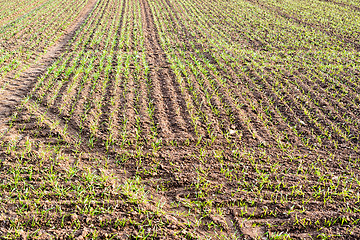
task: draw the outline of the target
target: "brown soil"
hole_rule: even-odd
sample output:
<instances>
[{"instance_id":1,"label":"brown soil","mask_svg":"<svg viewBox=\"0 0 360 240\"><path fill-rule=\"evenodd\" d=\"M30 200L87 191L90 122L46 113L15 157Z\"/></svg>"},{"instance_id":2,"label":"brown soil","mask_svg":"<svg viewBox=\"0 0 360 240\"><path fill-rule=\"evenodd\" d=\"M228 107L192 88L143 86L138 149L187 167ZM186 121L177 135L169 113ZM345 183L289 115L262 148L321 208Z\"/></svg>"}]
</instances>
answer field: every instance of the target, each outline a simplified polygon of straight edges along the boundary
<instances>
[{"instance_id":1,"label":"brown soil","mask_svg":"<svg viewBox=\"0 0 360 240\"><path fill-rule=\"evenodd\" d=\"M260 0L246 0L257 5L267 10L275 12L280 16L291 20L299 24L310 28L314 28L320 31L329 36L338 38L340 40L348 44L352 47L358 51L360 50L360 45L357 41L353 39L353 36L344 36L340 34L337 34L336 29L330 30L326 30L324 26L322 24L318 23L314 23L308 22L298 18L296 15L291 15L285 12L280 8L275 6L271 6L267 4Z\"/></svg>"},{"instance_id":2,"label":"brown soil","mask_svg":"<svg viewBox=\"0 0 360 240\"><path fill-rule=\"evenodd\" d=\"M173 41L187 49L185 54L173 53L180 59L192 64L195 57L204 67L206 59L215 68L198 76L187 67L189 81L179 82L170 62L171 55L162 42L156 23L157 14L151 7L153 3L148 0L139 0L144 40L144 50L125 45L120 46L121 31L126 27L134 29L134 16L125 19L124 14L135 0L123 1L121 13L115 20L117 28L114 50L125 55L144 54L150 68L148 75L139 81L132 76L126 79L129 90L125 90L124 76L117 86L114 81L116 71L111 69L109 85L102 89L99 83L90 94L90 82L85 83L82 92L75 88L65 95L70 83L65 83L54 100L46 99L41 102L36 99L37 90L33 90L35 82L65 50L73 50L70 42L97 2L92 0L58 42L47 50L40 60L24 71L19 79L13 79L0 97L1 128L8 128L7 122L14 112L18 114L7 140L26 153L1 151L0 172L4 178L19 165L21 169L19 175L23 180L17 188L45 189L45 196L39 196L32 192L23 198L23 193L9 190L15 183L4 186L5 200L0 201L0 207L8 208L1 217L0 234L10 232L14 222L24 222L22 238L31 238L28 233L40 229L41 238L68 238L85 239L95 232L101 240L116 234L115 239L134 239L144 233L159 239L205 239L210 236L223 236L228 239L271 239L281 232L295 239L312 239L324 234L339 239L359 239L358 214L359 164L360 153L353 148L357 140L345 142L339 132L323 140L323 147L310 149L293 130L294 128L312 142L316 142L314 135L322 135L324 126L346 125L343 113L357 120L360 108L348 109L330 97L320 96L327 94L327 83L302 79L301 73L279 80L283 89L275 89L273 82L278 79L270 72L261 76L251 64L242 63L247 67L246 74L240 75L243 70L226 63L210 51L206 42L200 44L201 32L190 33L182 19L182 10L171 0L160 1L170 14L172 30L178 33ZM130 143L135 142L136 116L141 118L141 144L122 147L117 144L105 149L111 119L116 124L115 138L120 140L122 119L126 117L128 121L126 128ZM155 107L154 121L158 135L155 139L162 141L161 150L153 151L154 139L148 139L153 123L146 111L151 98ZM95 135L99 138L93 147L89 147L90 131L89 122L94 120L95 110L100 112L100 126ZM86 101L91 103L96 101L105 102L100 109L91 108L87 122L80 124ZM273 120L265 127L258 113L267 107ZM94 46L85 45L86 50L95 55L105 47L101 44ZM26 95L35 91L21 113L16 110ZM85 188L79 196L75 190L61 196L61 189ZM348 123L348 131L358 136L357 123ZM318 119L319 124L315 124L304 112L304 108ZM33 198L43 211L39 213L33 210ZM317 104L297 97L302 95L311 96ZM128 193L123 188L130 183L136 186ZM288 15L276 12L301 24L307 24ZM218 137L212 142L208 129L212 130ZM74 169L77 170L68 181L62 180ZM72 106L76 106L74 116L67 115ZM24 206L26 214L19 214L19 205ZM352 104L350 97L344 97L342 102ZM60 114L59 108L66 100L65 110ZM252 47L258 48L262 43L254 41ZM117 220L125 220L123 225L115 225ZM222 83L219 75L226 77L226 83ZM111 64L116 65L116 53ZM134 66L130 66L130 72L135 73ZM30 141L35 147L27 149ZM132 181L141 176L141 182ZM74 86L83 84L80 79ZM142 186L144 192L136 193ZM192 114L199 118L192 121ZM212 99L206 103L209 93ZM147 199L143 201L139 200L144 195ZM297 82L296 87L288 82ZM336 116L330 119L329 112ZM96 58L94 66L99 66ZM203 137L199 141L197 133Z\"/></svg>"},{"instance_id":3,"label":"brown soil","mask_svg":"<svg viewBox=\"0 0 360 240\"><path fill-rule=\"evenodd\" d=\"M68 43L72 38L76 32L80 27L91 11L94 6L95 6L96 0L89 0L88 4L84 8L82 12L75 21L63 34L59 41L47 49L44 49L46 52L38 61L32 64L24 71L21 74L18 78L6 79L2 82L9 82L5 89L2 90L0 98L0 128L4 130L4 125L10 118L15 109L28 94L32 89L37 80L37 78L43 74L47 69L62 53L65 50Z\"/></svg>"}]
</instances>

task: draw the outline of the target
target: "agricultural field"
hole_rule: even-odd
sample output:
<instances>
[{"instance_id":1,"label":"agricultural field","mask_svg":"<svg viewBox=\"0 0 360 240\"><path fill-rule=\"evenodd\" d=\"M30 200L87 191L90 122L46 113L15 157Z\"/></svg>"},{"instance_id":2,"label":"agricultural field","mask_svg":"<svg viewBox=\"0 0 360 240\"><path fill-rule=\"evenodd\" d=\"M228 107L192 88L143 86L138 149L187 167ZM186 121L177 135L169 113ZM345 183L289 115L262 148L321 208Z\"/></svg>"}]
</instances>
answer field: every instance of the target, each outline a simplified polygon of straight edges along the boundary
<instances>
[{"instance_id":1,"label":"agricultural field","mask_svg":"<svg viewBox=\"0 0 360 240\"><path fill-rule=\"evenodd\" d=\"M0 0L0 239L360 239L360 0L11 0Z\"/></svg>"}]
</instances>

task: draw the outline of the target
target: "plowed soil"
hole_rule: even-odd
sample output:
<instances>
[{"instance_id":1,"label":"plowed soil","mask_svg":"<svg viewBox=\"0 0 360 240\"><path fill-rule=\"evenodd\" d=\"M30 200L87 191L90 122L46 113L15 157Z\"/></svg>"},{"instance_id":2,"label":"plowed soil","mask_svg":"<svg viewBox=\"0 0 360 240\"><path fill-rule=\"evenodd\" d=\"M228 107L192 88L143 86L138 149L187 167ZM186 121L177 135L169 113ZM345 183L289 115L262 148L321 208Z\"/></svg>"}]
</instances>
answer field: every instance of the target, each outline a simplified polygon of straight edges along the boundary
<instances>
[{"instance_id":1,"label":"plowed soil","mask_svg":"<svg viewBox=\"0 0 360 240\"><path fill-rule=\"evenodd\" d=\"M17 77L6 79L10 83L0 95L0 126L1 130L0 175L0 237L16 239L144 239L360 239L359 218L359 125L360 121L359 76L350 71L349 75L327 81L319 78L309 79L305 69L298 67L291 74L284 66L280 76L274 66L257 66L237 57L239 53L228 46L246 43L246 47L267 57L266 40L231 34L225 36L225 30L215 24L223 23L230 32L240 27L234 17L229 25L226 13L232 9L225 4L224 11L211 12L211 2L191 1L187 4L169 0L91 0L57 43L46 49L46 53ZM343 37L324 29L256 1L247 2L303 27L316 29L337 39L354 51L358 51L359 42L354 38ZM215 43L206 40L198 28L190 29L187 16L197 15L195 9L204 13L208 20L191 20L191 24L211 30L214 36L224 36L224 49L215 49ZM52 78L49 68L58 61L65 66L57 76ZM82 48L77 48L76 42L82 34L89 37ZM100 30L105 32L100 43L90 44ZM77 75L76 70L92 65L94 69L89 75L85 70ZM77 65L66 81L65 73L73 66ZM232 60L220 57L222 53L234 56ZM94 61L81 66L81 60L88 61L93 56ZM147 63L149 70L145 73L143 63ZM98 83L94 78L99 71ZM102 58L105 50L110 54Z\"/></svg>"}]
</instances>

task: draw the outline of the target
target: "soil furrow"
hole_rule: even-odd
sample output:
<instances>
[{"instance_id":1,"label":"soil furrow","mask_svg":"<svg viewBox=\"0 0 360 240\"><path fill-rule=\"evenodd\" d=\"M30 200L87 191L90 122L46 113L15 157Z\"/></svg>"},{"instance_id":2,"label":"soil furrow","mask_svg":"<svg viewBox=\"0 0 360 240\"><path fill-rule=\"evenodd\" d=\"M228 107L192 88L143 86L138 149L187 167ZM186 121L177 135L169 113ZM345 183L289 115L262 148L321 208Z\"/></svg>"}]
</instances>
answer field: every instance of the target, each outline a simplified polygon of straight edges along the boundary
<instances>
[{"instance_id":1,"label":"soil furrow","mask_svg":"<svg viewBox=\"0 0 360 240\"><path fill-rule=\"evenodd\" d=\"M62 51L64 51L68 43L82 25L85 20L89 15L95 5L96 0L90 0L84 8L79 16L71 27L67 29L63 36L58 42L48 49L46 53L39 61L32 65L25 71L21 75L18 79L12 79L4 80L11 82L12 87L8 87L4 89L3 93L0 97L0 111L2 114L0 115L1 121L0 119L2 125L7 119L14 111L16 107L20 104L21 100L29 93L36 82L38 77L45 72L48 67L61 55Z\"/></svg>"},{"instance_id":2,"label":"soil furrow","mask_svg":"<svg viewBox=\"0 0 360 240\"><path fill-rule=\"evenodd\" d=\"M262 1L258 0L246 0L261 7L266 10L272 12L274 12L280 16L287 19L290 19L295 22L301 25L305 26L309 28L314 28L323 33L331 37L335 37L338 39L343 41L343 42L348 44L358 51L360 50L360 44L355 41L347 36L343 36L335 32L336 29L333 29L333 31L330 31L323 28L323 26L313 23L307 22L287 13L283 11L278 7L266 5Z\"/></svg>"},{"instance_id":3,"label":"soil furrow","mask_svg":"<svg viewBox=\"0 0 360 240\"><path fill-rule=\"evenodd\" d=\"M180 113L184 111L184 106L178 105L184 101L181 95L178 95L179 91L174 88L175 75L170 71L170 65L167 60L166 54L162 48L154 21L150 6L146 0L142 0L141 3L144 26L145 44L148 52L147 59L151 67L150 76L154 81L153 86L154 91L153 96L159 95L157 100L155 103L156 112L155 117L159 125L162 137L167 136L168 139L179 138L188 138L193 134L188 132L189 128L187 126L189 122L188 115L182 116Z\"/></svg>"}]
</instances>

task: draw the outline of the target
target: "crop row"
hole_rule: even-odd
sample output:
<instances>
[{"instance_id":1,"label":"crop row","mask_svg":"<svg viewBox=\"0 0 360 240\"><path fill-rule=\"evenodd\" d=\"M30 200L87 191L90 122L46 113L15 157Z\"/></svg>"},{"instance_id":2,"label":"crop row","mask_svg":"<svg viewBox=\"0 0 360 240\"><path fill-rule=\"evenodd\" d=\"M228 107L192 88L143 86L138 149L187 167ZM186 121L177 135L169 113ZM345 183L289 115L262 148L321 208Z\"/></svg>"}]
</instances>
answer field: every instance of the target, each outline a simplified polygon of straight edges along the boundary
<instances>
[{"instance_id":1,"label":"crop row","mask_svg":"<svg viewBox=\"0 0 360 240\"><path fill-rule=\"evenodd\" d=\"M26 16L26 14L28 14L33 11L37 8L44 4L45 0L31 0L27 1L1 1L0 4L0 10L1 8L0 15L0 27L2 27L7 26L11 24L15 21Z\"/></svg>"},{"instance_id":2,"label":"crop row","mask_svg":"<svg viewBox=\"0 0 360 240\"><path fill-rule=\"evenodd\" d=\"M359 54L354 44L357 40L344 29L337 33L340 37L333 37L325 27L332 18L325 14L320 23L314 18L304 19L312 10L304 10L298 2L286 2L280 6L274 1L146 0L107 0L97 2L52 65L38 78L35 86L9 124L19 132L15 140L2 135L1 150L6 159L2 162L8 174L0 187L1 192L16 210L17 218L5 223L13 229L25 228L34 230L44 222L50 226L72 229L74 233L86 226L101 231L108 228L123 229L129 226L137 226L139 236L160 236L158 229L171 228L172 234L190 238L214 237L236 239L250 231L272 238L301 237L308 236L326 238L337 232L355 238L359 219L359 102ZM324 2L321 7L342 16L330 2ZM120 220L114 214L125 210L131 220ZM43 207L43 199L50 199L56 208ZM28 206L26 199L36 199L38 206ZM27 218L33 208L37 209L36 218ZM101 220L93 221L91 216L102 216ZM339 27L329 23L332 32ZM346 27L349 21L345 20L339 26ZM136 224L137 213L143 221ZM7 202L0 202L5 207Z\"/></svg>"},{"instance_id":3,"label":"crop row","mask_svg":"<svg viewBox=\"0 0 360 240\"><path fill-rule=\"evenodd\" d=\"M226 81L224 91L234 91L228 94L233 98L230 102L236 103L235 97L244 96L248 106L258 113L253 117L247 116L255 125L257 130L262 129L270 131L273 139L278 139L278 133L283 132L283 137L289 134L293 141L301 142L307 146L322 145L324 140L330 148L336 148L341 144L354 142L357 150L358 134L357 128L358 124L356 119L359 114L357 89L358 83L356 77L344 82L342 74L347 74L346 70L357 72L355 61L357 53L351 50L344 52L344 58L353 63L345 69L339 69L332 64L337 74L330 74L312 63L325 55L323 51L316 51L301 57L306 57L308 61L300 61L298 56L291 57L293 53L280 50L275 57L272 51L272 56L263 51L243 50L245 44L256 42L256 37L250 35L253 31L258 31L259 27L250 31L254 25L260 25L265 23L262 11L262 17L252 18L248 26L244 25L245 21L241 21L242 25L233 29L223 22L226 17L232 18L232 24L237 23L243 13L256 15L258 10L257 6L248 7L247 11L226 15L222 4L209 3L200 9L200 4L184 2L171 4L178 5L177 15L171 16L171 9L163 7L167 4L163 1L158 8L163 8L161 14L165 15L158 21L169 25L164 25L159 33L165 40L162 45L169 51L169 58L173 57L174 46L176 45L186 64L177 64L178 68L184 65L191 66L188 61L201 61L201 66L207 66L202 71L205 75L210 73L215 78L226 74L230 80ZM285 18L283 22L278 22L279 29L267 34L279 37L284 35L284 39L271 40L265 37L261 39L268 40L270 45L265 45L261 47L273 49L279 42L286 44L285 38L293 40L285 46L280 46L287 48L306 43L307 38L301 37L302 29L296 31L297 23L292 23L294 27L283 28L287 23ZM246 34L248 28L249 35L240 37L235 41L231 41L237 34L229 32L234 29L241 27ZM311 38L321 39L322 32L313 33L308 37L309 45ZM195 41L188 40L188 45L184 43L186 39L180 38L177 32L181 32L188 39L192 36ZM329 47L338 46L337 41L333 40ZM190 54L198 52L198 60ZM248 3L243 6L231 9L243 9ZM231 48L226 41L233 43ZM326 58L335 57L334 53ZM177 18L180 23L173 23ZM180 13L189 14L182 17ZM213 89L219 89L214 84ZM250 110L244 114L251 114ZM254 19L259 22L254 24ZM269 18L275 17L269 14ZM218 94L218 98L224 98ZM328 59L333 61L337 59Z\"/></svg>"},{"instance_id":4,"label":"crop row","mask_svg":"<svg viewBox=\"0 0 360 240\"><path fill-rule=\"evenodd\" d=\"M73 2L52 0L45 3L39 7L20 18L8 25L0 28L0 38L2 43L0 47L0 52L1 56L0 63L1 89L5 88L10 81L9 77L18 78L25 69L32 63L40 59L41 55L43 55L49 47L55 43L61 37L65 30L79 14L82 8L86 5L87 1L71 1Z\"/></svg>"}]
</instances>

